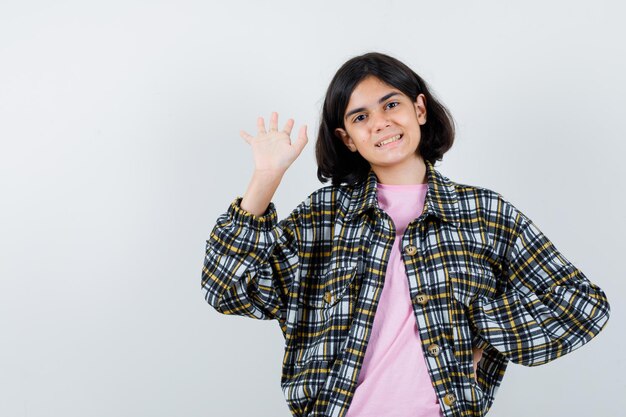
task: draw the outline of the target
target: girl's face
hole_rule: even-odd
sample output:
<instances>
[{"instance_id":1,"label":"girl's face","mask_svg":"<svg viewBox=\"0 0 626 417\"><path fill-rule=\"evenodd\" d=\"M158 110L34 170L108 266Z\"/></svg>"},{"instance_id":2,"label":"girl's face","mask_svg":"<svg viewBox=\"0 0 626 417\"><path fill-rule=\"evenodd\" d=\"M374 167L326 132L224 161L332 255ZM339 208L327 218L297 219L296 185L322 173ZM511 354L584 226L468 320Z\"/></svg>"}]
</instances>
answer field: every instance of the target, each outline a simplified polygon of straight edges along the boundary
<instances>
[{"instance_id":1,"label":"girl's face","mask_svg":"<svg viewBox=\"0 0 626 417\"><path fill-rule=\"evenodd\" d=\"M425 164L417 151L421 135L420 126L426 122L425 96L421 93L415 102L399 90L387 84L373 76L368 76L359 83L351 94L344 118L345 129L339 128L335 129L335 133L351 151L357 152L368 161L380 179L382 174L387 177L393 172L410 172L415 169L416 164Z\"/></svg>"}]
</instances>

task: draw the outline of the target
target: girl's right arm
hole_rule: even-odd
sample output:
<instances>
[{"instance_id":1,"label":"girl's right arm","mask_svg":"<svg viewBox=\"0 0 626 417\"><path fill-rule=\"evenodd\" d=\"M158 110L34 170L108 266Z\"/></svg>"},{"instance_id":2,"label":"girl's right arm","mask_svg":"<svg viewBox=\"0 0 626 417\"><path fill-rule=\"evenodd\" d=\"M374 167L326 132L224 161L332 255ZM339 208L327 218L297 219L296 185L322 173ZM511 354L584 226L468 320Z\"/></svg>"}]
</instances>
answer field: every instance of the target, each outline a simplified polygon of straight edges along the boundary
<instances>
[{"instance_id":1,"label":"girl's right arm","mask_svg":"<svg viewBox=\"0 0 626 417\"><path fill-rule=\"evenodd\" d=\"M242 132L242 136L253 148L255 159L255 171L244 197L238 197L231 204L226 212L219 217L207 241L206 253L202 275L202 285L206 301L221 313L247 316L259 319L278 319L283 325L286 314L286 305L290 296L291 285L298 272L299 263L297 233L301 216L311 207L305 200L285 219L278 222L275 208L271 200L286 170L301 152L307 142L306 127L302 127L297 141L292 146L289 135L294 124L292 120L288 121L283 131L277 131L277 114L273 113L269 131L265 131L263 119L259 117L257 138Z\"/></svg>"}]
</instances>

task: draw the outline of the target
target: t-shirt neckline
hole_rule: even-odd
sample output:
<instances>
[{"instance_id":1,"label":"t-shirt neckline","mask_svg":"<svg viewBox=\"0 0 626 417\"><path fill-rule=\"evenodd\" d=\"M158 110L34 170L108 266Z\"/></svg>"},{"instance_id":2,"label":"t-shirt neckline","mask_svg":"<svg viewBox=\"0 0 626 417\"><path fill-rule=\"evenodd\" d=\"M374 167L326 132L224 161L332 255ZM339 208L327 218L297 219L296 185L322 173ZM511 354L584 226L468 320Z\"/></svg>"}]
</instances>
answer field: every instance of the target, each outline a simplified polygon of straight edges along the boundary
<instances>
[{"instance_id":1,"label":"t-shirt neckline","mask_svg":"<svg viewBox=\"0 0 626 417\"><path fill-rule=\"evenodd\" d=\"M415 189L424 188L428 186L428 183L412 184L388 184L378 183L378 187L383 189L394 190L398 190Z\"/></svg>"}]
</instances>

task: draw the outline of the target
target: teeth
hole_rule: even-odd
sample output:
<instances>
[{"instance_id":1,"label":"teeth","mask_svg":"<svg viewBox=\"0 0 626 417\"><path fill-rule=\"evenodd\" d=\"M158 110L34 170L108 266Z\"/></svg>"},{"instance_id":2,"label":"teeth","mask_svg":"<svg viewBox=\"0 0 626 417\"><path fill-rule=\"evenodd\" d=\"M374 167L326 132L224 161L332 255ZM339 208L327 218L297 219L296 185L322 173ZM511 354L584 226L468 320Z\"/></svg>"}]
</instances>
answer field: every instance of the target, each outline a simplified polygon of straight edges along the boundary
<instances>
[{"instance_id":1,"label":"teeth","mask_svg":"<svg viewBox=\"0 0 626 417\"><path fill-rule=\"evenodd\" d=\"M387 144L395 141L400 139L401 135L397 135L393 137L386 140L382 142L377 145L376 146L380 147Z\"/></svg>"}]
</instances>

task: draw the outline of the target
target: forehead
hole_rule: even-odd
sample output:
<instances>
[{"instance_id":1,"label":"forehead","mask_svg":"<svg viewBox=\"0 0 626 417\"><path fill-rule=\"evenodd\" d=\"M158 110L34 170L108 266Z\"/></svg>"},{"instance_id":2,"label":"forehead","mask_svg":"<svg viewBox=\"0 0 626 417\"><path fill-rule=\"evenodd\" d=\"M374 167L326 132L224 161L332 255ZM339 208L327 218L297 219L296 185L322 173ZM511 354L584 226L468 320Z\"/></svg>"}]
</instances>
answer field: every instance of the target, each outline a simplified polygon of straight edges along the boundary
<instances>
[{"instance_id":1,"label":"forehead","mask_svg":"<svg viewBox=\"0 0 626 417\"><path fill-rule=\"evenodd\" d=\"M405 97L408 97L398 89L373 76L368 76L358 83L351 93L347 108L348 112L352 107L365 107L377 104L379 99L390 93L395 92Z\"/></svg>"}]
</instances>

